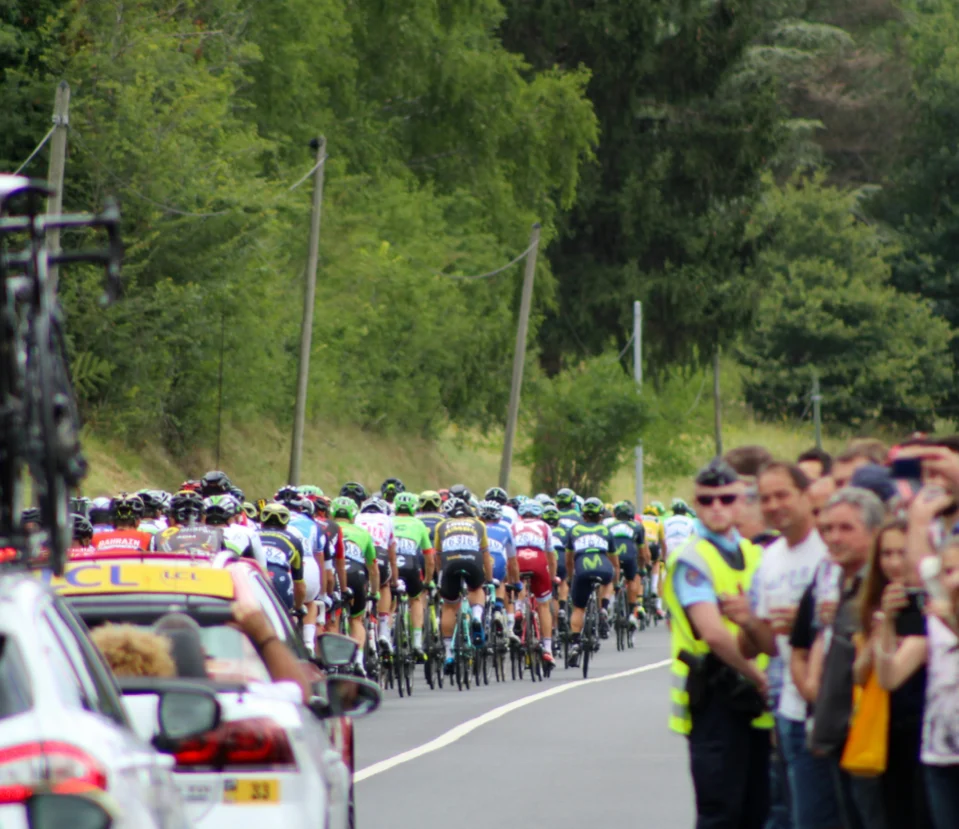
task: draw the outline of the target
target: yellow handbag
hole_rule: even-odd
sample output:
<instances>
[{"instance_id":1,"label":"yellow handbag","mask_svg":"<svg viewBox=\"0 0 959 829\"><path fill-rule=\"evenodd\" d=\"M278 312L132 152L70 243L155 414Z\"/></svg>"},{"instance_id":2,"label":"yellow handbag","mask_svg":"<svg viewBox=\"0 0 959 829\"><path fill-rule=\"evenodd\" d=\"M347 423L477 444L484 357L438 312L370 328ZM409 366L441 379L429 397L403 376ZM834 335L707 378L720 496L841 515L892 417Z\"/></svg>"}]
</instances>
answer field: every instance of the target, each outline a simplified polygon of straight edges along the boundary
<instances>
[{"instance_id":1,"label":"yellow handbag","mask_svg":"<svg viewBox=\"0 0 959 829\"><path fill-rule=\"evenodd\" d=\"M852 720L840 763L841 767L852 775L870 777L882 775L887 768L889 722L890 714L889 693L880 687L875 671L871 671L866 683L861 689L856 688Z\"/></svg>"}]
</instances>

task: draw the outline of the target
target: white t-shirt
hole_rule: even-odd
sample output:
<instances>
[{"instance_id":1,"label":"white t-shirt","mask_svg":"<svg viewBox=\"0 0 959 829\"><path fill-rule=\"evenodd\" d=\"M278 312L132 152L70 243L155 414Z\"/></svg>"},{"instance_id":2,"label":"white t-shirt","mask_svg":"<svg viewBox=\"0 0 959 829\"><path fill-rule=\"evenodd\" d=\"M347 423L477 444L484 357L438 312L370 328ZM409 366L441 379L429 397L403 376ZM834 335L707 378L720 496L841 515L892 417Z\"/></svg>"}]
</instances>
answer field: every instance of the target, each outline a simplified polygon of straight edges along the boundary
<instances>
[{"instance_id":1,"label":"white t-shirt","mask_svg":"<svg viewBox=\"0 0 959 829\"><path fill-rule=\"evenodd\" d=\"M805 539L794 547L789 547L785 538L779 538L765 550L760 566L754 578L757 596L756 616L761 619L768 620L772 609L798 604L805 590L812 581L817 567L827 555L827 549L817 530L813 529ZM793 681L789 668L791 653L788 635L777 635L776 640L779 655L784 665L783 685L779 704L778 713L791 721L800 722L806 719L806 703L799 693Z\"/></svg>"},{"instance_id":2,"label":"white t-shirt","mask_svg":"<svg viewBox=\"0 0 959 829\"><path fill-rule=\"evenodd\" d=\"M928 650L926 690L921 749L921 763L934 766L951 766L959 764L959 650L956 637L940 619L931 615L927 620L927 640Z\"/></svg>"}]
</instances>

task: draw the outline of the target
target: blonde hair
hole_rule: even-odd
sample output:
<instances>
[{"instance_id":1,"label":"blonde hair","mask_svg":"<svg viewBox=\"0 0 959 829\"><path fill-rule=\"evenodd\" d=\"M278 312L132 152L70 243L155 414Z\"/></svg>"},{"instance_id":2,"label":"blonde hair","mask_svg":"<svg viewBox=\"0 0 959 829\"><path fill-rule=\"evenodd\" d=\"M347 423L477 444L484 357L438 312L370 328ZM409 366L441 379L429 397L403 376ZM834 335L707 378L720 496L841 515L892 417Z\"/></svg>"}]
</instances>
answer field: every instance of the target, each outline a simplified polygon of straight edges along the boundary
<instances>
[{"instance_id":1,"label":"blonde hair","mask_svg":"<svg viewBox=\"0 0 959 829\"><path fill-rule=\"evenodd\" d=\"M128 624L113 625L108 623L97 628L91 634L91 639L102 653L113 672L119 677L176 677L176 666L171 654L171 642L165 637Z\"/></svg>"}]
</instances>

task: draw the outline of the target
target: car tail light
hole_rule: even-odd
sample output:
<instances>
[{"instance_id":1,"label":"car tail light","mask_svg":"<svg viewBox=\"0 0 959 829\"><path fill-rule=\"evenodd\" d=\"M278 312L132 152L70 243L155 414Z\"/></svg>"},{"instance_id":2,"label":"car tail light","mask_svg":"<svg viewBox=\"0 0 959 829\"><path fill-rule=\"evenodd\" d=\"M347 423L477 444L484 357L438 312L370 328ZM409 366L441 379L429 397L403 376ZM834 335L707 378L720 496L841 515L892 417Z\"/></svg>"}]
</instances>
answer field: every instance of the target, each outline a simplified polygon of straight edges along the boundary
<instances>
[{"instance_id":1,"label":"car tail light","mask_svg":"<svg viewBox=\"0 0 959 829\"><path fill-rule=\"evenodd\" d=\"M222 723L214 730L200 737L183 742L176 751L177 771L236 770L295 768L295 758L285 731L270 718L251 718Z\"/></svg>"},{"instance_id":2,"label":"car tail light","mask_svg":"<svg viewBox=\"0 0 959 829\"><path fill-rule=\"evenodd\" d=\"M101 764L76 746L58 741L40 741L0 749L0 803L22 802L30 796L37 785L51 788L55 791L71 791L97 789L103 790L107 789L107 776Z\"/></svg>"}]
</instances>

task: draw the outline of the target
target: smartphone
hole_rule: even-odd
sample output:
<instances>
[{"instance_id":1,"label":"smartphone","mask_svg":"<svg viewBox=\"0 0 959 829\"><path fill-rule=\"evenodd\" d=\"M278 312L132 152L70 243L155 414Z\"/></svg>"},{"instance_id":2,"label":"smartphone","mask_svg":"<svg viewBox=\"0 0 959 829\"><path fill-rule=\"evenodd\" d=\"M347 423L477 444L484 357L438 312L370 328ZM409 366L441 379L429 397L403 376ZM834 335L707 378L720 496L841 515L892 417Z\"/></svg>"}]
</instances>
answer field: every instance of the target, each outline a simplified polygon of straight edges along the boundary
<instances>
[{"instance_id":1,"label":"smartphone","mask_svg":"<svg viewBox=\"0 0 959 829\"><path fill-rule=\"evenodd\" d=\"M919 482L922 478L922 467L921 458L917 457L910 458L901 458L894 460L890 466L890 474L892 478L914 482Z\"/></svg>"}]
</instances>

